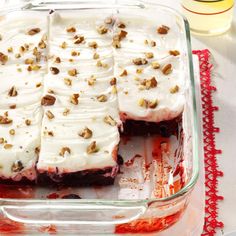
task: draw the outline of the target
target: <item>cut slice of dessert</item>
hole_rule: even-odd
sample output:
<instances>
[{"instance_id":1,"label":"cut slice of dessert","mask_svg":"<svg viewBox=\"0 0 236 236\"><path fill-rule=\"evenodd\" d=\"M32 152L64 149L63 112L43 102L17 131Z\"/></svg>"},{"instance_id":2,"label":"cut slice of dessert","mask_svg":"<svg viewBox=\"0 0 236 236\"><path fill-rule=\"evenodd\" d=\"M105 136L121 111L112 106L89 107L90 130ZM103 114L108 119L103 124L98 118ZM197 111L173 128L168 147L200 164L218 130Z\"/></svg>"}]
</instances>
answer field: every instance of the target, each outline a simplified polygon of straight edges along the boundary
<instances>
[{"instance_id":1,"label":"cut slice of dessert","mask_svg":"<svg viewBox=\"0 0 236 236\"><path fill-rule=\"evenodd\" d=\"M56 183L70 185L107 185L113 183L116 175L118 172L117 155L119 140L119 133L118 128L121 123L119 119L117 98L116 91L116 81L113 77L113 60L110 36L107 26L98 24L93 17L83 17L81 16L53 13L50 19L50 36L49 41L50 45L48 67L48 74L45 78L44 85L44 95L41 103L44 107L45 111L43 121L41 139L41 150L37 167L39 174L39 181L41 184Z\"/></svg>"},{"instance_id":2,"label":"cut slice of dessert","mask_svg":"<svg viewBox=\"0 0 236 236\"><path fill-rule=\"evenodd\" d=\"M165 136L168 136L176 131L183 109L185 100L184 96L185 84L185 75L182 71L183 63L182 57L179 46L179 39L175 39L175 33L168 26L157 26L154 20L147 18L137 18L137 16L128 16L125 14L119 14L114 26L114 35L113 40L115 64L114 71L114 75L117 79L118 100L121 119L124 123L124 133L136 135L141 135L149 133L160 133Z\"/></svg>"},{"instance_id":3,"label":"cut slice of dessert","mask_svg":"<svg viewBox=\"0 0 236 236\"><path fill-rule=\"evenodd\" d=\"M42 114L40 100L43 90L43 75L46 69L45 56L46 46L46 36L47 22L46 17L43 17L37 13L24 12L19 12L19 14L14 14L10 13L0 21L1 34L0 51L0 144L0 176L1 182L15 183L24 182L33 182L36 178L36 174L35 167L38 156L40 145L40 138Z\"/></svg>"}]
</instances>

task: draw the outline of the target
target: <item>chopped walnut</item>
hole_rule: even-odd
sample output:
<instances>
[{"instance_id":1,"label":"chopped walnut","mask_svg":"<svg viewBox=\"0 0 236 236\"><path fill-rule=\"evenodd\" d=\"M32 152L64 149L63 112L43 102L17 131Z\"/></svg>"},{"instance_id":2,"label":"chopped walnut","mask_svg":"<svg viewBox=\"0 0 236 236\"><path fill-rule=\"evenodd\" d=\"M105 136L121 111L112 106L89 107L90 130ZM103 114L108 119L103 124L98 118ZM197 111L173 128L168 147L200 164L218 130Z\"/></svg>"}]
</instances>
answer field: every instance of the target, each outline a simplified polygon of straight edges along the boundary
<instances>
[{"instance_id":1,"label":"chopped walnut","mask_svg":"<svg viewBox=\"0 0 236 236\"><path fill-rule=\"evenodd\" d=\"M60 152L59 155L64 157L66 154L71 154L71 151L69 147L63 147Z\"/></svg>"},{"instance_id":2,"label":"chopped walnut","mask_svg":"<svg viewBox=\"0 0 236 236\"><path fill-rule=\"evenodd\" d=\"M9 134L13 136L14 134L15 136L15 130L14 129L10 129L9 132Z\"/></svg>"},{"instance_id":3,"label":"chopped walnut","mask_svg":"<svg viewBox=\"0 0 236 236\"><path fill-rule=\"evenodd\" d=\"M11 47L10 47L7 49L8 53L12 53L13 52L13 48Z\"/></svg>"},{"instance_id":4,"label":"chopped walnut","mask_svg":"<svg viewBox=\"0 0 236 236\"><path fill-rule=\"evenodd\" d=\"M55 63L61 63L61 61L60 57L56 57L55 59Z\"/></svg>"},{"instance_id":5,"label":"chopped walnut","mask_svg":"<svg viewBox=\"0 0 236 236\"><path fill-rule=\"evenodd\" d=\"M17 58L17 59L21 57L21 55L19 53L15 54L15 58ZM2 57L0 56L0 58ZM0 59L1 62L1 59ZM0 54L1 55L1 54Z\"/></svg>"},{"instance_id":6,"label":"chopped walnut","mask_svg":"<svg viewBox=\"0 0 236 236\"><path fill-rule=\"evenodd\" d=\"M116 126L117 122L109 115L104 117L104 122L112 126Z\"/></svg>"},{"instance_id":7,"label":"chopped walnut","mask_svg":"<svg viewBox=\"0 0 236 236\"><path fill-rule=\"evenodd\" d=\"M148 63L148 61L144 58L135 58L137 59L133 59L133 63L136 65L144 65Z\"/></svg>"},{"instance_id":8,"label":"chopped walnut","mask_svg":"<svg viewBox=\"0 0 236 236\"><path fill-rule=\"evenodd\" d=\"M156 42L152 40L150 42L150 46L153 47L157 46L156 45Z\"/></svg>"},{"instance_id":9,"label":"chopped walnut","mask_svg":"<svg viewBox=\"0 0 236 236\"><path fill-rule=\"evenodd\" d=\"M96 64L97 67L101 67L106 68L108 67L108 64L104 63L102 63L99 59Z\"/></svg>"},{"instance_id":10,"label":"chopped walnut","mask_svg":"<svg viewBox=\"0 0 236 236\"><path fill-rule=\"evenodd\" d=\"M66 49L67 47L67 43L65 42L64 41L61 45L62 50L63 49Z\"/></svg>"},{"instance_id":11,"label":"chopped walnut","mask_svg":"<svg viewBox=\"0 0 236 236\"><path fill-rule=\"evenodd\" d=\"M97 29L97 32L100 34L106 34L108 32L108 28L104 25L100 25Z\"/></svg>"},{"instance_id":12,"label":"chopped walnut","mask_svg":"<svg viewBox=\"0 0 236 236\"><path fill-rule=\"evenodd\" d=\"M42 83L37 83L36 86L36 88L38 88L42 86Z\"/></svg>"},{"instance_id":13,"label":"chopped walnut","mask_svg":"<svg viewBox=\"0 0 236 236\"><path fill-rule=\"evenodd\" d=\"M100 102L106 102L107 100L108 99L106 95L102 94L102 95L97 96L97 100Z\"/></svg>"},{"instance_id":14,"label":"chopped walnut","mask_svg":"<svg viewBox=\"0 0 236 236\"><path fill-rule=\"evenodd\" d=\"M142 68L138 68L136 71L137 74L142 74L144 69ZM137 77L136 76L136 78L137 78Z\"/></svg>"},{"instance_id":15,"label":"chopped walnut","mask_svg":"<svg viewBox=\"0 0 236 236\"><path fill-rule=\"evenodd\" d=\"M173 94L178 92L179 90L179 86L177 85L173 86L175 87L170 88L170 93L172 93Z\"/></svg>"},{"instance_id":16,"label":"chopped walnut","mask_svg":"<svg viewBox=\"0 0 236 236\"><path fill-rule=\"evenodd\" d=\"M160 68L160 64L157 62L152 62L151 65L153 69L159 69Z\"/></svg>"},{"instance_id":17,"label":"chopped walnut","mask_svg":"<svg viewBox=\"0 0 236 236\"><path fill-rule=\"evenodd\" d=\"M23 46L19 46L21 47L19 49L20 53L24 53L26 50L27 49Z\"/></svg>"},{"instance_id":18,"label":"chopped walnut","mask_svg":"<svg viewBox=\"0 0 236 236\"><path fill-rule=\"evenodd\" d=\"M41 105L47 106L54 105L54 104L56 100L56 98L54 96L50 95L46 95L42 98L41 103Z\"/></svg>"},{"instance_id":19,"label":"chopped walnut","mask_svg":"<svg viewBox=\"0 0 236 236\"><path fill-rule=\"evenodd\" d=\"M76 69L70 69L69 71L68 69L68 74L71 76L76 76L78 73Z\"/></svg>"},{"instance_id":20,"label":"chopped walnut","mask_svg":"<svg viewBox=\"0 0 236 236\"><path fill-rule=\"evenodd\" d=\"M87 154L90 154L95 153L99 151L99 149L96 144L96 141L93 141L87 148Z\"/></svg>"},{"instance_id":21,"label":"chopped walnut","mask_svg":"<svg viewBox=\"0 0 236 236\"><path fill-rule=\"evenodd\" d=\"M42 40L41 40L38 45L39 48L41 49L45 49L47 47L46 43Z\"/></svg>"},{"instance_id":22,"label":"chopped walnut","mask_svg":"<svg viewBox=\"0 0 236 236\"><path fill-rule=\"evenodd\" d=\"M16 108L16 104L12 104L14 105L10 105L9 108L11 109L15 109Z\"/></svg>"},{"instance_id":23,"label":"chopped walnut","mask_svg":"<svg viewBox=\"0 0 236 236\"><path fill-rule=\"evenodd\" d=\"M55 116L54 115L51 111L48 110L46 113L46 115L48 118L48 119L52 120Z\"/></svg>"},{"instance_id":24,"label":"chopped walnut","mask_svg":"<svg viewBox=\"0 0 236 236\"><path fill-rule=\"evenodd\" d=\"M125 68L120 75L121 77L129 75L128 74L126 69Z\"/></svg>"},{"instance_id":25,"label":"chopped walnut","mask_svg":"<svg viewBox=\"0 0 236 236\"><path fill-rule=\"evenodd\" d=\"M34 151L36 152L34 153L38 155L40 152L40 147L36 147Z\"/></svg>"},{"instance_id":26,"label":"chopped walnut","mask_svg":"<svg viewBox=\"0 0 236 236\"><path fill-rule=\"evenodd\" d=\"M70 102L75 105L78 105L79 102L78 97L79 99L79 94L73 94L70 98Z\"/></svg>"},{"instance_id":27,"label":"chopped walnut","mask_svg":"<svg viewBox=\"0 0 236 236\"><path fill-rule=\"evenodd\" d=\"M165 75L169 75L172 71L172 65L170 64L168 64L162 67L162 73Z\"/></svg>"},{"instance_id":28,"label":"chopped walnut","mask_svg":"<svg viewBox=\"0 0 236 236\"><path fill-rule=\"evenodd\" d=\"M118 80L114 77L110 80L110 84L111 86L116 85L117 81Z\"/></svg>"},{"instance_id":29,"label":"chopped walnut","mask_svg":"<svg viewBox=\"0 0 236 236\"><path fill-rule=\"evenodd\" d=\"M95 84L96 80L97 79L93 76L91 76L87 81L89 86L93 86Z\"/></svg>"},{"instance_id":30,"label":"chopped walnut","mask_svg":"<svg viewBox=\"0 0 236 236\"><path fill-rule=\"evenodd\" d=\"M127 35L129 33L123 30L121 30L118 35L120 41L126 37Z\"/></svg>"},{"instance_id":31,"label":"chopped walnut","mask_svg":"<svg viewBox=\"0 0 236 236\"><path fill-rule=\"evenodd\" d=\"M36 65L29 65L27 69L29 71L38 71L41 67L42 66Z\"/></svg>"},{"instance_id":32,"label":"chopped walnut","mask_svg":"<svg viewBox=\"0 0 236 236\"><path fill-rule=\"evenodd\" d=\"M160 34L167 34L170 29L168 26L163 25L161 26L157 29L157 32Z\"/></svg>"},{"instance_id":33,"label":"chopped walnut","mask_svg":"<svg viewBox=\"0 0 236 236\"><path fill-rule=\"evenodd\" d=\"M72 51L71 54L71 56L77 56L79 54L75 51Z\"/></svg>"},{"instance_id":34,"label":"chopped walnut","mask_svg":"<svg viewBox=\"0 0 236 236\"><path fill-rule=\"evenodd\" d=\"M92 132L89 128L85 127L79 134L79 136L83 137L84 139L88 139L92 137L93 133Z\"/></svg>"},{"instance_id":35,"label":"chopped walnut","mask_svg":"<svg viewBox=\"0 0 236 236\"><path fill-rule=\"evenodd\" d=\"M73 38L75 39L74 44L79 44L85 41L83 40L85 39L84 36L79 36L77 35Z\"/></svg>"},{"instance_id":36,"label":"chopped walnut","mask_svg":"<svg viewBox=\"0 0 236 236\"><path fill-rule=\"evenodd\" d=\"M29 126L31 125L31 120L27 119L26 118L25 123L28 127Z\"/></svg>"},{"instance_id":37,"label":"chopped walnut","mask_svg":"<svg viewBox=\"0 0 236 236\"><path fill-rule=\"evenodd\" d=\"M23 163L19 160L18 160L14 162L11 168L12 172L18 172L24 169Z\"/></svg>"},{"instance_id":38,"label":"chopped walnut","mask_svg":"<svg viewBox=\"0 0 236 236\"><path fill-rule=\"evenodd\" d=\"M63 116L67 116L70 112L70 109L66 108L65 109L63 112Z\"/></svg>"},{"instance_id":39,"label":"chopped walnut","mask_svg":"<svg viewBox=\"0 0 236 236\"><path fill-rule=\"evenodd\" d=\"M34 63L34 59L32 58L29 58L25 59L25 64L30 65L32 65Z\"/></svg>"},{"instance_id":40,"label":"chopped walnut","mask_svg":"<svg viewBox=\"0 0 236 236\"><path fill-rule=\"evenodd\" d=\"M120 28L126 28L126 26L123 22L119 22L118 24L117 22L117 27Z\"/></svg>"},{"instance_id":41,"label":"chopped walnut","mask_svg":"<svg viewBox=\"0 0 236 236\"><path fill-rule=\"evenodd\" d=\"M141 86L142 84L148 91L150 88L154 88L157 87L157 82L155 77L153 76L152 78L148 80L146 79L141 82Z\"/></svg>"},{"instance_id":42,"label":"chopped walnut","mask_svg":"<svg viewBox=\"0 0 236 236\"><path fill-rule=\"evenodd\" d=\"M8 94L10 97L14 97L18 95L18 93L15 86L11 87L11 88L8 93Z\"/></svg>"},{"instance_id":43,"label":"chopped walnut","mask_svg":"<svg viewBox=\"0 0 236 236\"><path fill-rule=\"evenodd\" d=\"M5 144L4 147L4 149L10 149L14 146L11 144Z\"/></svg>"},{"instance_id":44,"label":"chopped walnut","mask_svg":"<svg viewBox=\"0 0 236 236\"><path fill-rule=\"evenodd\" d=\"M117 40L113 39L112 44L113 47L116 48L121 48L121 44L119 40Z\"/></svg>"},{"instance_id":45,"label":"chopped walnut","mask_svg":"<svg viewBox=\"0 0 236 236\"><path fill-rule=\"evenodd\" d=\"M0 42L3 38L1 34L0 33Z\"/></svg>"},{"instance_id":46,"label":"chopped walnut","mask_svg":"<svg viewBox=\"0 0 236 236\"><path fill-rule=\"evenodd\" d=\"M0 116L0 124L10 124L14 121L6 116Z\"/></svg>"},{"instance_id":47,"label":"chopped walnut","mask_svg":"<svg viewBox=\"0 0 236 236\"><path fill-rule=\"evenodd\" d=\"M170 50L169 53L171 55L176 56L180 55L180 52L177 50Z\"/></svg>"},{"instance_id":48,"label":"chopped walnut","mask_svg":"<svg viewBox=\"0 0 236 236\"><path fill-rule=\"evenodd\" d=\"M97 60L95 59L99 59L100 55L98 53L94 53L93 58L93 59Z\"/></svg>"},{"instance_id":49,"label":"chopped walnut","mask_svg":"<svg viewBox=\"0 0 236 236\"><path fill-rule=\"evenodd\" d=\"M147 100L143 98L141 98L138 102L139 106L146 108L150 108L153 109L157 107L158 103L158 101L157 100L151 101Z\"/></svg>"},{"instance_id":50,"label":"chopped walnut","mask_svg":"<svg viewBox=\"0 0 236 236\"><path fill-rule=\"evenodd\" d=\"M74 27L69 27L69 29L68 27L66 31L69 33L75 33L76 32L76 28Z\"/></svg>"},{"instance_id":51,"label":"chopped walnut","mask_svg":"<svg viewBox=\"0 0 236 236\"><path fill-rule=\"evenodd\" d=\"M28 35L32 35L31 36L36 34L40 32L41 31L40 28L34 28L28 31Z\"/></svg>"},{"instance_id":52,"label":"chopped walnut","mask_svg":"<svg viewBox=\"0 0 236 236\"><path fill-rule=\"evenodd\" d=\"M72 80L68 78L64 78L64 82L67 86L71 86L72 84Z\"/></svg>"},{"instance_id":53,"label":"chopped walnut","mask_svg":"<svg viewBox=\"0 0 236 236\"><path fill-rule=\"evenodd\" d=\"M58 68L54 67L50 67L50 70L53 75L55 75L61 72L60 71Z\"/></svg>"},{"instance_id":54,"label":"chopped walnut","mask_svg":"<svg viewBox=\"0 0 236 236\"><path fill-rule=\"evenodd\" d=\"M4 144L5 142L4 138L2 137L0 137L0 144Z\"/></svg>"},{"instance_id":55,"label":"chopped walnut","mask_svg":"<svg viewBox=\"0 0 236 236\"><path fill-rule=\"evenodd\" d=\"M90 47L95 49L99 46L98 45L95 41L91 41L93 42L89 42L88 45Z\"/></svg>"},{"instance_id":56,"label":"chopped walnut","mask_svg":"<svg viewBox=\"0 0 236 236\"><path fill-rule=\"evenodd\" d=\"M0 53L0 61L2 65L5 65L8 60L8 56L6 55L1 52Z\"/></svg>"},{"instance_id":57,"label":"chopped walnut","mask_svg":"<svg viewBox=\"0 0 236 236\"><path fill-rule=\"evenodd\" d=\"M146 54L145 52L145 57L148 59L150 59L154 57L154 54L151 52L147 52Z\"/></svg>"}]
</instances>

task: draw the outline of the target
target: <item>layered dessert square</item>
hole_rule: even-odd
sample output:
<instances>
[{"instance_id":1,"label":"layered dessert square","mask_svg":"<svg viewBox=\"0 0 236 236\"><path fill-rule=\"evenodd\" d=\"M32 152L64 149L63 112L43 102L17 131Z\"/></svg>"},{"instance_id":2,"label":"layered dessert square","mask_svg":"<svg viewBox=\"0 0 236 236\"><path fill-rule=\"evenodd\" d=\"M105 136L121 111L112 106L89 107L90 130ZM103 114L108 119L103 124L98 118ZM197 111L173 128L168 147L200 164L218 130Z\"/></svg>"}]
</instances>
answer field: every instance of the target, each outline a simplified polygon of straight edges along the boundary
<instances>
[{"instance_id":1,"label":"layered dessert square","mask_svg":"<svg viewBox=\"0 0 236 236\"><path fill-rule=\"evenodd\" d=\"M53 13L50 18L49 45L50 43L48 69L49 72L44 81L44 95L42 99L42 104L44 107L44 115L42 127L41 144L41 150L37 167L39 174L39 179L40 183L47 183L51 182L62 183L68 185L107 185L113 183L118 170L117 157L119 138L118 127L121 123L119 118L117 98L112 81L114 81L113 74L113 61L110 34L100 34L97 29L96 21L90 18L82 17L72 17L66 14L61 14Z\"/></svg>"},{"instance_id":2,"label":"layered dessert square","mask_svg":"<svg viewBox=\"0 0 236 236\"><path fill-rule=\"evenodd\" d=\"M124 132L133 135L139 134L143 135L149 133L160 133L164 136L169 136L176 132L184 106L185 100L184 94L185 90L185 83L183 65L183 54L181 54L180 41L176 36L175 30L163 25L157 25L154 19L151 19L146 16L141 17L133 16L129 14L120 14L114 25L114 34L113 38L115 67L114 65L114 74L118 81L118 96L120 117L124 123Z\"/></svg>"},{"instance_id":3,"label":"layered dessert square","mask_svg":"<svg viewBox=\"0 0 236 236\"><path fill-rule=\"evenodd\" d=\"M43 90L43 77L46 71L46 36L47 22L46 17L38 13L32 13L28 12L23 14L19 13L18 15L10 14L5 17L0 19L0 176L1 182L28 182L33 181L37 178L35 167L40 146L40 138L42 114L42 110L40 102Z\"/></svg>"}]
</instances>

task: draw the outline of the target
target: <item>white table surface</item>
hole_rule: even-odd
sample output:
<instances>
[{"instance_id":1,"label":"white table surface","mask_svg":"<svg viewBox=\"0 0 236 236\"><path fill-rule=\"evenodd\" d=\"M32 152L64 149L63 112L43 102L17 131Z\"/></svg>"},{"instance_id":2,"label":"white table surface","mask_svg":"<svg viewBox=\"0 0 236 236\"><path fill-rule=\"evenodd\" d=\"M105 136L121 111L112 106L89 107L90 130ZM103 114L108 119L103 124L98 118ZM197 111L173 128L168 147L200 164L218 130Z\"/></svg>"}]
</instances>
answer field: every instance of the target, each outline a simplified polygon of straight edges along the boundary
<instances>
[{"instance_id":1,"label":"white table surface","mask_svg":"<svg viewBox=\"0 0 236 236\"><path fill-rule=\"evenodd\" d=\"M218 156L219 169L224 172L224 177L219 179L219 195L224 196L224 200L219 203L219 220L223 221L225 225L224 230L217 230L217 236L222 235L229 232L236 231L236 156L234 148L236 145L236 6L234 9L234 21L231 30L224 34L225 35L208 37L200 36L196 36L192 35L192 49L203 49L207 48L212 52L213 60L215 65L214 72L214 83L218 90L214 95L215 105L219 106L220 110L215 115L215 119L216 127L220 127L221 131L219 134L216 134L216 140L217 148L223 150L223 154ZM173 8L180 10L180 0L156 0L159 4L167 5Z\"/></svg>"}]
</instances>

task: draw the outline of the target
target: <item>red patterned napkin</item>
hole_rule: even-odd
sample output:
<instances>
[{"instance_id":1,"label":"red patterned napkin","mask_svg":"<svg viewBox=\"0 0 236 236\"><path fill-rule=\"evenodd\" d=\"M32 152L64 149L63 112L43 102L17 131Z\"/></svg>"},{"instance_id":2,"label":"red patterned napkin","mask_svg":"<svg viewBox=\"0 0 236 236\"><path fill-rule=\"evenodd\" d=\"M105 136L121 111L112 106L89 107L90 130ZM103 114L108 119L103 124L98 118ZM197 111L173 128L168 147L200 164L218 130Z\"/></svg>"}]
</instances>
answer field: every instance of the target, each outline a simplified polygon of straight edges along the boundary
<instances>
[{"instance_id":1,"label":"red patterned napkin","mask_svg":"<svg viewBox=\"0 0 236 236\"><path fill-rule=\"evenodd\" d=\"M217 228L223 228L224 224L218 220L218 201L223 200L223 197L218 195L218 177L223 177L223 172L218 169L217 159L217 155L222 153L222 151L217 149L215 143L215 134L221 130L215 126L214 121L214 112L218 111L218 107L213 104L212 94L216 91L216 87L212 86L211 71L213 66L210 62L210 53L208 49L204 50L192 51L199 57L200 67L201 93L202 104L203 120L203 128L204 150L205 174L206 197L205 204L205 222L203 231L202 236L211 236L215 235Z\"/></svg>"}]
</instances>

